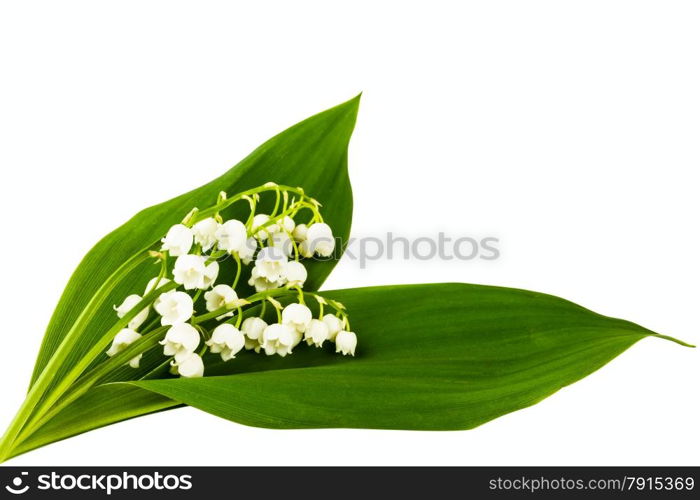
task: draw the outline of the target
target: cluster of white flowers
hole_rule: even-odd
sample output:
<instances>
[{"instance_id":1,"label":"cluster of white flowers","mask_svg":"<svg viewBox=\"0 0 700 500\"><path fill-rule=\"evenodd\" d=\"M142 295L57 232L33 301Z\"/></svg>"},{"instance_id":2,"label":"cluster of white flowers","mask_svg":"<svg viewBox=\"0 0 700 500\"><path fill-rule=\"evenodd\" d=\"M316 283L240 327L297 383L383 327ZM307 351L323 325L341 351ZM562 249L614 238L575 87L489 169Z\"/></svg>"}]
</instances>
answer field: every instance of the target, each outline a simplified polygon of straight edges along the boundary
<instances>
[{"instance_id":1,"label":"cluster of white flowers","mask_svg":"<svg viewBox=\"0 0 700 500\"><path fill-rule=\"evenodd\" d=\"M289 201L289 192L280 186L270 183L234 199L249 201L252 213L246 223L233 219L223 221L219 211L230 204L223 192L216 206L204 211L213 214L192 223L198 213L196 209L180 224L173 225L162 240L160 250L150 253L161 261L161 274L146 285L143 296L129 295L115 310L119 318L129 317L126 327L118 332L106 354L112 358L146 335L156 331L164 335L160 342L164 355L168 357L172 373L185 377L201 377L204 373L203 355L207 351L219 355L223 361L230 361L243 349L286 356L304 339L308 345L320 347L327 341L336 343L336 352L354 355L358 337L349 330L348 319L341 304L330 301L337 314L323 314L324 299L313 293L320 305L319 318L314 320L311 310L304 303L302 288L307 280L307 271L300 259L331 256L336 248L331 228L322 219L316 201L304 195L301 189L286 188L301 199ZM245 317L244 306L253 306L256 302L273 304L277 310L278 323L268 324L262 316ZM276 191L277 201L272 215L255 213L260 191ZM235 289L244 267L252 263L248 283L258 293L241 299ZM218 283L221 268L219 261L230 256L236 260L236 274L228 283ZM294 219L302 209L309 209L313 215L309 224L297 224ZM195 317L195 308L201 298L208 314ZM281 300L297 296L299 302L283 307L273 296ZM144 353L138 353L127 363L137 369ZM284 200L282 211L276 214L281 195ZM152 309L157 316L147 324ZM213 327L209 322L225 321ZM173 265L168 264L171 257L175 258Z\"/></svg>"},{"instance_id":2,"label":"cluster of white flowers","mask_svg":"<svg viewBox=\"0 0 700 500\"><path fill-rule=\"evenodd\" d=\"M244 336L244 345L245 349L272 355L276 354L283 357L291 353L294 348L304 340L311 346L322 347L325 341L336 342L336 351L345 355L349 354L354 356L357 343L356 333L345 330L346 322L334 314L327 314L314 320L312 312L306 305L298 303L291 303L282 309L279 322L270 324L260 317L250 317L244 320L241 329Z\"/></svg>"},{"instance_id":3,"label":"cluster of white flowers","mask_svg":"<svg viewBox=\"0 0 700 500\"><path fill-rule=\"evenodd\" d=\"M271 224L265 228L257 229L270 220L268 215L257 215L253 220L253 230L258 238L269 240L271 245L262 249L258 252L249 282L258 292L288 285L292 287L303 287L307 277L307 271L303 264L297 260L288 260L297 252L301 257L310 258L315 254L324 257L329 257L335 249L335 241L330 228L327 224L321 222L312 224L308 227L304 224L296 225L292 217L286 217L278 224Z\"/></svg>"}]
</instances>

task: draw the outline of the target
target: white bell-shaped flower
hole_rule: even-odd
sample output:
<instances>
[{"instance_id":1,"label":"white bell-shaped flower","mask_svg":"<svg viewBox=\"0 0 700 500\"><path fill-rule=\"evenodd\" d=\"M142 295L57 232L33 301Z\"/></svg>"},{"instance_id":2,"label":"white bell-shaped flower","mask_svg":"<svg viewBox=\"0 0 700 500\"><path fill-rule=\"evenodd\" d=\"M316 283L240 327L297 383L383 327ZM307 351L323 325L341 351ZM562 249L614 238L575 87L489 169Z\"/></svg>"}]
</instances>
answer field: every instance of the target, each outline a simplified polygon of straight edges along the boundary
<instances>
[{"instance_id":1,"label":"white bell-shaped flower","mask_svg":"<svg viewBox=\"0 0 700 500\"><path fill-rule=\"evenodd\" d=\"M279 232L280 228L277 224L271 224L263 228L262 226L270 220L270 216L265 214L259 214L254 216L252 223L251 232L258 237L264 240L268 238L270 234L275 234L273 233Z\"/></svg>"},{"instance_id":2,"label":"white bell-shaped flower","mask_svg":"<svg viewBox=\"0 0 700 500\"><path fill-rule=\"evenodd\" d=\"M294 328L284 324L275 323L266 327L263 333L261 345L265 352L268 356L277 354L283 357L292 352L297 337L297 333Z\"/></svg>"},{"instance_id":3,"label":"white bell-shaped flower","mask_svg":"<svg viewBox=\"0 0 700 500\"><path fill-rule=\"evenodd\" d=\"M245 349L250 350L255 349L257 353L260 350L263 332L268 325L261 317L249 317L244 320L241 326L241 329L245 336Z\"/></svg>"},{"instance_id":4,"label":"white bell-shaped flower","mask_svg":"<svg viewBox=\"0 0 700 500\"><path fill-rule=\"evenodd\" d=\"M237 294L233 288L228 285L220 284L204 294L204 297L206 301L206 310L212 312L228 306L238 299Z\"/></svg>"},{"instance_id":5,"label":"white bell-shaped flower","mask_svg":"<svg viewBox=\"0 0 700 500\"><path fill-rule=\"evenodd\" d=\"M214 261L206 265L206 266L203 278L203 285L202 289L207 289L211 287L215 282L218 276L220 268L218 262Z\"/></svg>"},{"instance_id":6,"label":"white bell-shaped flower","mask_svg":"<svg viewBox=\"0 0 700 500\"><path fill-rule=\"evenodd\" d=\"M193 300L187 293L179 291L171 291L160 295L158 303L154 305L156 312L162 316L161 323L163 326L186 322L193 316Z\"/></svg>"},{"instance_id":7,"label":"white bell-shaped flower","mask_svg":"<svg viewBox=\"0 0 700 500\"><path fill-rule=\"evenodd\" d=\"M279 249L275 247L267 247L262 249L261 249L257 256L255 264L255 268L257 271L257 276L267 279L270 282L278 282L284 278L285 270L288 260L286 255Z\"/></svg>"},{"instance_id":8,"label":"white bell-shaped flower","mask_svg":"<svg viewBox=\"0 0 700 500\"><path fill-rule=\"evenodd\" d=\"M294 245L291 239L287 233L283 232L279 232L273 234L270 239L271 241L271 246L282 251L285 256L290 257L294 254Z\"/></svg>"},{"instance_id":9,"label":"white bell-shaped flower","mask_svg":"<svg viewBox=\"0 0 700 500\"><path fill-rule=\"evenodd\" d=\"M164 339L159 343L165 347L163 351L165 356L174 356L177 362L196 350L200 343L200 335L197 329L187 323L181 323L173 325L167 332Z\"/></svg>"},{"instance_id":10,"label":"white bell-shaped flower","mask_svg":"<svg viewBox=\"0 0 700 500\"><path fill-rule=\"evenodd\" d=\"M280 224L280 230L289 234L292 234L295 229L296 225L294 220L289 216L285 216L282 220Z\"/></svg>"},{"instance_id":11,"label":"white bell-shaped flower","mask_svg":"<svg viewBox=\"0 0 700 500\"><path fill-rule=\"evenodd\" d=\"M308 275L307 271L305 267L301 262L295 261L291 261L287 263L285 271L285 275L286 281L288 286L294 286L303 287Z\"/></svg>"},{"instance_id":12,"label":"white bell-shaped flower","mask_svg":"<svg viewBox=\"0 0 700 500\"><path fill-rule=\"evenodd\" d=\"M245 342L244 334L234 326L228 323L223 323L215 328L210 339L205 343L209 346L212 353L219 353L223 361L228 361L234 358L236 354L244 348Z\"/></svg>"},{"instance_id":13,"label":"white bell-shaped flower","mask_svg":"<svg viewBox=\"0 0 700 500\"><path fill-rule=\"evenodd\" d=\"M143 352L134 357L129 361L129 366L132 368L136 369L140 367L140 362L143 356Z\"/></svg>"},{"instance_id":14,"label":"white bell-shaped flower","mask_svg":"<svg viewBox=\"0 0 700 500\"><path fill-rule=\"evenodd\" d=\"M132 329L127 328L119 331L113 340L112 344L108 351L106 351L107 356L112 357L123 351L130 345L140 339L142 336ZM143 354L140 354L129 361L129 365L133 368L138 368Z\"/></svg>"},{"instance_id":15,"label":"white bell-shaped flower","mask_svg":"<svg viewBox=\"0 0 700 500\"><path fill-rule=\"evenodd\" d=\"M293 329L293 336L292 345L291 343L292 348L297 346L303 339L303 333L300 332L295 329Z\"/></svg>"},{"instance_id":16,"label":"white bell-shaped flower","mask_svg":"<svg viewBox=\"0 0 700 500\"><path fill-rule=\"evenodd\" d=\"M109 350L105 353L110 357L114 356L125 349L134 342L143 337L138 333L131 329L126 328L119 331L116 335Z\"/></svg>"},{"instance_id":17,"label":"white bell-shaped flower","mask_svg":"<svg viewBox=\"0 0 700 500\"><path fill-rule=\"evenodd\" d=\"M170 363L176 370L177 374L185 378L198 378L204 376L204 364L202 358L197 353L192 352Z\"/></svg>"},{"instance_id":18,"label":"white bell-shaped flower","mask_svg":"<svg viewBox=\"0 0 700 500\"><path fill-rule=\"evenodd\" d=\"M312 312L308 307L302 304L293 303L286 306L282 312L282 323L290 326L300 333L303 333L312 319Z\"/></svg>"},{"instance_id":19,"label":"white bell-shaped flower","mask_svg":"<svg viewBox=\"0 0 700 500\"><path fill-rule=\"evenodd\" d=\"M196 223L192 228L195 243L199 244L204 252L208 251L218 242L216 235L220 225L214 218L210 217Z\"/></svg>"},{"instance_id":20,"label":"white bell-shaped flower","mask_svg":"<svg viewBox=\"0 0 700 500\"><path fill-rule=\"evenodd\" d=\"M148 283L144 291L144 296L170 283L170 280L164 277L157 276L151 279Z\"/></svg>"},{"instance_id":21,"label":"white bell-shaped flower","mask_svg":"<svg viewBox=\"0 0 700 500\"><path fill-rule=\"evenodd\" d=\"M254 268L251 272L251 276L247 283L251 286L254 286L256 292L260 292L281 287L284 283L284 280L276 281L270 281L264 277L260 276L258 268Z\"/></svg>"},{"instance_id":22,"label":"white bell-shaped flower","mask_svg":"<svg viewBox=\"0 0 700 500\"><path fill-rule=\"evenodd\" d=\"M344 331L340 331L337 335L335 339L336 348L336 352L342 352L343 356L349 354L353 356L355 355L355 351L357 344L357 337L354 332Z\"/></svg>"},{"instance_id":23,"label":"white bell-shaped flower","mask_svg":"<svg viewBox=\"0 0 700 500\"><path fill-rule=\"evenodd\" d=\"M315 223L308 227L306 239L309 243L309 250L323 257L328 257L333 254L335 246L335 241L330 226L324 223Z\"/></svg>"},{"instance_id":24,"label":"white bell-shaped flower","mask_svg":"<svg viewBox=\"0 0 700 500\"><path fill-rule=\"evenodd\" d=\"M298 250L301 256L305 258L312 258L314 255L314 251L313 253L311 242L308 240L304 240L298 244Z\"/></svg>"},{"instance_id":25,"label":"white bell-shaped flower","mask_svg":"<svg viewBox=\"0 0 700 500\"><path fill-rule=\"evenodd\" d=\"M206 257L198 255L181 255L176 261L173 270L174 281L179 284L183 285L186 290L201 288L205 288Z\"/></svg>"},{"instance_id":26,"label":"white bell-shaped flower","mask_svg":"<svg viewBox=\"0 0 700 500\"><path fill-rule=\"evenodd\" d=\"M309 324L305 332L304 337L308 345L314 345L317 347L322 347L323 343L329 338L329 332L328 327L322 320L312 319Z\"/></svg>"},{"instance_id":27,"label":"white bell-shaped flower","mask_svg":"<svg viewBox=\"0 0 700 500\"><path fill-rule=\"evenodd\" d=\"M323 321L328 328L329 334L328 339L331 341L335 341L337 334L342 330L344 325L342 320L336 316L331 314L327 314L323 317Z\"/></svg>"},{"instance_id":28,"label":"white bell-shaped flower","mask_svg":"<svg viewBox=\"0 0 700 500\"><path fill-rule=\"evenodd\" d=\"M307 237L308 228L306 224L300 224L296 226L292 232L292 235L297 242L303 242Z\"/></svg>"},{"instance_id":29,"label":"white bell-shaped flower","mask_svg":"<svg viewBox=\"0 0 700 500\"><path fill-rule=\"evenodd\" d=\"M166 236L161 240L163 244L160 250L167 251L174 257L187 254L191 249L193 242L193 233L191 229L181 224L176 224L170 228Z\"/></svg>"},{"instance_id":30,"label":"white bell-shaped flower","mask_svg":"<svg viewBox=\"0 0 700 500\"><path fill-rule=\"evenodd\" d=\"M247 239L238 252L238 255L242 262L247 265L250 264L257 249L258 243L254 236Z\"/></svg>"},{"instance_id":31,"label":"white bell-shaped flower","mask_svg":"<svg viewBox=\"0 0 700 500\"><path fill-rule=\"evenodd\" d=\"M218 242L218 248L228 252L239 252L245 243L247 238L247 231L245 225L237 220L233 219L225 222L217 229L215 236Z\"/></svg>"},{"instance_id":32,"label":"white bell-shaped flower","mask_svg":"<svg viewBox=\"0 0 700 500\"><path fill-rule=\"evenodd\" d=\"M118 318L122 318L136 307L137 305L142 299L139 295L130 295L118 306L113 306L117 314ZM149 307L145 307L133 318L129 321L128 328L135 330L139 328L144 323L148 317L149 311Z\"/></svg>"}]
</instances>

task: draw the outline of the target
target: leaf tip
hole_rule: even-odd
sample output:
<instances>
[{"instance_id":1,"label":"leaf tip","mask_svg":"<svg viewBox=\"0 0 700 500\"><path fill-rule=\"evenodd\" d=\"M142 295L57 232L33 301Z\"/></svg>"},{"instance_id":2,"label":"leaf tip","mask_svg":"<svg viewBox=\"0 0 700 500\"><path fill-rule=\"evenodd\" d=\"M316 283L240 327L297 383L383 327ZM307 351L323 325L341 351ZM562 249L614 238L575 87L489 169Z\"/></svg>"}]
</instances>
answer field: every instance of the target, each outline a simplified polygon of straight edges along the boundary
<instances>
[{"instance_id":1,"label":"leaf tip","mask_svg":"<svg viewBox=\"0 0 700 500\"><path fill-rule=\"evenodd\" d=\"M358 112L361 99L363 92L360 92L359 94L335 107L344 110L349 114L356 116Z\"/></svg>"},{"instance_id":2,"label":"leaf tip","mask_svg":"<svg viewBox=\"0 0 700 500\"><path fill-rule=\"evenodd\" d=\"M659 334L653 334L653 336L662 339L670 341L685 347L691 348L695 348L697 347L693 344L688 343L684 341L670 336Z\"/></svg>"}]
</instances>

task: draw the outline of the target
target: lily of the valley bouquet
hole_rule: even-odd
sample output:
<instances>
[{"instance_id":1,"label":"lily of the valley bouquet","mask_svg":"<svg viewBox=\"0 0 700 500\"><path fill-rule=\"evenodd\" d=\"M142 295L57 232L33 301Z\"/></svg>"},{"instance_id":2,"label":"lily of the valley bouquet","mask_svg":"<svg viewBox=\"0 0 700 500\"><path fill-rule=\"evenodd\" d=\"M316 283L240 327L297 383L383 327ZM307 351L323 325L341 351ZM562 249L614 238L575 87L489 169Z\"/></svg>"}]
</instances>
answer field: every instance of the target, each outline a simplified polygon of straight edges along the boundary
<instances>
[{"instance_id":1,"label":"lily of the valley bouquet","mask_svg":"<svg viewBox=\"0 0 700 500\"><path fill-rule=\"evenodd\" d=\"M191 192L145 210L103 239L87 254L72 277L54 313L41 346L27 397L0 443L0 461L73 435L136 416L187 405L245 424L276 428L357 427L393 429L468 429L509 412L528 406L594 371L644 337L656 337L686 344L625 321L604 317L557 297L522 290L452 283L317 291L336 263L349 236L353 201L347 171L347 150L359 103L359 97L305 120L265 143L225 175Z\"/></svg>"}]
</instances>

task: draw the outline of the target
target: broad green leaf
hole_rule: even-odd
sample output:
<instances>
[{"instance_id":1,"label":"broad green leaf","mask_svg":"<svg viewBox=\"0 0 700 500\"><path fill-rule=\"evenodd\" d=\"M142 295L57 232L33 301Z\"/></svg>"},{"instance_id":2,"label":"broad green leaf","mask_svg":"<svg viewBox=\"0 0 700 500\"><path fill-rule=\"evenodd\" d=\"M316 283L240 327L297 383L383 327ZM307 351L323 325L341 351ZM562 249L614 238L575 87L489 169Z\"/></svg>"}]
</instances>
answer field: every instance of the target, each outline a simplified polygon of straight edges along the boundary
<instances>
[{"instance_id":1,"label":"broad green leaf","mask_svg":"<svg viewBox=\"0 0 700 500\"><path fill-rule=\"evenodd\" d=\"M87 431L95 429L121 421L179 406L179 404L159 394L121 384L106 384L92 389L37 432L32 435L10 454L16 456L31 450Z\"/></svg>"},{"instance_id":2,"label":"broad green leaf","mask_svg":"<svg viewBox=\"0 0 700 500\"><path fill-rule=\"evenodd\" d=\"M346 304L360 341L356 358L333 355L331 346L321 350L299 345L292 356L281 358L242 353L228 363L213 363L217 357L207 359L207 377L200 379L171 379L107 384L93 389L39 430L14 453L19 453L69 436L124 419L185 403L222 417L250 425L279 428L306 427L358 427L414 429L466 429L533 404L599 368L639 340L649 336L665 338L635 324L602 316L562 299L539 293L505 288L460 284L436 284L366 288L323 292Z\"/></svg>"},{"instance_id":3,"label":"broad green leaf","mask_svg":"<svg viewBox=\"0 0 700 500\"><path fill-rule=\"evenodd\" d=\"M219 191L235 193L272 181L293 186L300 186L323 204L324 217L338 235L346 242L350 230L352 210L352 195L347 170L347 146L353 130L359 101L359 97L303 121L269 140L225 174L206 185L168 201L144 210L100 241L85 257L72 276L61 298L47 329L37 360L32 380L34 382L80 313L105 279L129 257L159 240L171 225L180 221L194 207L204 208L214 204ZM149 279L158 272L152 264L146 263L135 268L112 292L107 301L77 338L68 358L53 376L58 381L74 361L82 357L87 351L116 319L110 305L119 302L130 293L141 293ZM335 260L310 263L307 288L311 290L318 288L333 268ZM231 216L244 217L244 204L238 204L240 212L232 211Z\"/></svg>"},{"instance_id":4,"label":"broad green leaf","mask_svg":"<svg viewBox=\"0 0 700 500\"><path fill-rule=\"evenodd\" d=\"M360 341L356 358L344 358L308 348L271 365L247 355L228 364L236 374L195 379L166 379L139 381L132 384L224 418L249 425L274 428L312 428L339 427L430 430L469 429L500 416L531 405L595 371L642 338L659 335L630 322L601 316L567 301L544 294L504 288L458 284L439 284L355 289L325 293L345 303Z\"/></svg>"}]
</instances>

